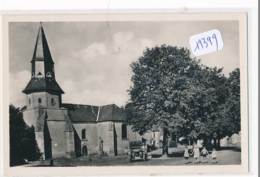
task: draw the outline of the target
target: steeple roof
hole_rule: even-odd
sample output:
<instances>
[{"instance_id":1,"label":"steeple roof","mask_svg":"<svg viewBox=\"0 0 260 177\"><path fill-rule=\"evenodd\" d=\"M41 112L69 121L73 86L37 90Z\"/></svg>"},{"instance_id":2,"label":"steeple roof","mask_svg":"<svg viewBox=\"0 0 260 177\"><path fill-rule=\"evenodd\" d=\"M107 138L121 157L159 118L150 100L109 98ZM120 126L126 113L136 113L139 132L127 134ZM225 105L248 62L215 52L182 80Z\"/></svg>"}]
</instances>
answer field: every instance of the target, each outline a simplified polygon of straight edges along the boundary
<instances>
[{"instance_id":1,"label":"steeple roof","mask_svg":"<svg viewBox=\"0 0 260 177\"><path fill-rule=\"evenodd\" d=\"M48 63L54 63L52 59L51 55L47 41L42 24L40 22L40 26L38 30L38 33L37 37L33 54L32 61L43 60Z\"/></svg>"},{"instance_id":2,"label":"steeple roof","mask_svg":"<svg viewBox=\"0 0 260 177\"><path fill-rule=\"evenodd\" d=\"M64 92L60 87L56 81L57 80L46 78L32 78L23 91L23 92L27 94L35 92L41 92L46 91L52 93L54 93L63 94Z\"/></svg>"},{"instance_id":3,"label":"steeple roof","mask_svg":"<svg viewBox=\"0 0 260 177\"><path fill-rule=\"evenodd\" d=\"M64 92L59 85L55 79L54 67L54 63L52 59L48 44L46 38L43 28L42 24L40 24L37 37L32 59L31 64L32 62L32 77L31 79L23 91L25 94L29 94L35 92L48 92L52 93L63 94ZM44 68L40 73L38 69L36 72L36 63L41 63Z\"/></svg>"}]
</instances>

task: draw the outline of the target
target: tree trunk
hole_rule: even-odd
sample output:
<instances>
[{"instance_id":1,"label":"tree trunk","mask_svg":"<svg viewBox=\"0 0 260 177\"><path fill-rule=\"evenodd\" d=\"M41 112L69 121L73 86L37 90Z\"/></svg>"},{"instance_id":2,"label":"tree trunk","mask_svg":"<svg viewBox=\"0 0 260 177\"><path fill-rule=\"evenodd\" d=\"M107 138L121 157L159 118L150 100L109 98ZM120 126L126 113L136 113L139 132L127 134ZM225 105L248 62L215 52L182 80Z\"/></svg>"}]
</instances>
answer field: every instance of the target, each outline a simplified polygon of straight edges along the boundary
<instances>
[{"instance_id":1,"label":"tree trunk","mask_svg":"<svg viewBox=\"0 0 260 177\"><path fill-rule=\"evenodd\" d=\"M167 147L168 141L168 132L166 128L164 128L163 131L163 154L167 153L168 149L168 145Z\"/></svg>"},{"instance_id":2,"label":"tree trunk","mask_svg":"<svg viewBox=\"0 0 260 177\"><path fill-rule=\"evenodd\" d=\"M217 149L220 149L221 148L220 141L221 138L219 136L217 139Z\"/></svg>"}]
</instances>

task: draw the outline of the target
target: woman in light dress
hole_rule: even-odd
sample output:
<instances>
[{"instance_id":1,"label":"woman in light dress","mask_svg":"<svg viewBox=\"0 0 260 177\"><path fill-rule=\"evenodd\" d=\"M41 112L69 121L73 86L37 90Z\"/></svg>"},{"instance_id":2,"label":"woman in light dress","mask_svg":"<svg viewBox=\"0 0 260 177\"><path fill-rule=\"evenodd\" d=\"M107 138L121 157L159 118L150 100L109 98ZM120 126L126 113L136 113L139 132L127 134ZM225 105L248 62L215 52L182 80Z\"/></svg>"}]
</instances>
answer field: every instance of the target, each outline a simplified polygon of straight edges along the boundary
<instances>
[{"instance_id":1,"label":"woman in light dress","mask_svg":"<svg viewBox=\"0 0 260 177\"><path fill-rule=\"evenodd\" d=\"M189 158L189 152L188 147L189 146L185 145L184 154L185 164L190 163Z\"/></svg>"},{"instance_id":2,"label":"woman in light dress","mask_svg":"<svg viewBox=\"0 0 260 177\"><path fill-rule=\"evenodd\" d=\"M193 153L194 151L194 155L195 163L200 163L200 151L198 146L197 145L196 143L194 146Z\"/></svg>"},{"instance_id":3,"label":"woman in light dress","mask_svg":"<svg viewBox=\"0 0 260 177\"><path fill-rule=\"evenodd\" d=\"M212 158L212 163L218 163L217 158L217 152L215 148L213 148L211 156Z\"/></svg>"}]
</instances>

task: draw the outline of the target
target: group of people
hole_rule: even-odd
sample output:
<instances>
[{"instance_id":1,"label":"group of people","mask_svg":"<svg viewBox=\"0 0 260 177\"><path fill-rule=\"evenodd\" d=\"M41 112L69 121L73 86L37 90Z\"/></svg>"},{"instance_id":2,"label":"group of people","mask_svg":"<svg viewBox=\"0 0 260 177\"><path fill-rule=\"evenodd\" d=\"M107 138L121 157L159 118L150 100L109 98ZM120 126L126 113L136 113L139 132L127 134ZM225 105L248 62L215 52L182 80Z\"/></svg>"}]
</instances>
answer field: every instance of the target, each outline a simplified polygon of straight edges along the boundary
<instances>
[{"instance_id":1,"label":"group of people","mask_svg":"<svg viewBox=\"0 0 260 177\"><path fill-rule=\"evenodd\" d=\"M201 147L196 144L192 146L187 146L186 144L184 151L184 155L185 163L193 163L191 162L198 163L206 163L210 162L214 163L218 163L217 158L217 152L215 148L214 147L211 153L205 148L207 147L203 146ZM194 160L191 160L192 156Z\"/></svg>"}]
</instances>

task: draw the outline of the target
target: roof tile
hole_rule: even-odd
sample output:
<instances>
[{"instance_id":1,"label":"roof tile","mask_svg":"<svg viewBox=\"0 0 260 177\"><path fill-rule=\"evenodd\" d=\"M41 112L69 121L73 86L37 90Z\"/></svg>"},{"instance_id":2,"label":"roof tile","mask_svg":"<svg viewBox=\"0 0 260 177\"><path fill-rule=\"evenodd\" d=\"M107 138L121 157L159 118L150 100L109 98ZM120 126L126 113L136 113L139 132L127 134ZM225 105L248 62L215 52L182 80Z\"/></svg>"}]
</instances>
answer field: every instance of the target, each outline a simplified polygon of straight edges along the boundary
<instances>
[{"instance_id":1,"label":"roof tile","mask_svg":"<svg viewBox=\"0 0 260 177\"><path fill-rule=\"evenodd\" d=\"M126 119L126 117L125 112L123 108L119 108L117 105L113 104L101 106L84 105L74 104L63 104L64 107L68 109L68 114L71 119L71 120L73 123L88 122L94 122L115 121L125 121ZM99 110L99 115L98 113ZM98 118L96 117L99 116Z\"/></svg>"},{"instance_id":2,"label":"roof tile","mask_svg":"<svg viewBox=\"0 0 260 177\"><path fill-rule=\"evenodd\" d=\"M45 91L50 92L61 93L63 94L64 92L60 87L56 81L57 80L52 79L42 78L32 78L23 91L24 93L29 94L27 93L38 92Z\"/></svg>"}]
</instances>

